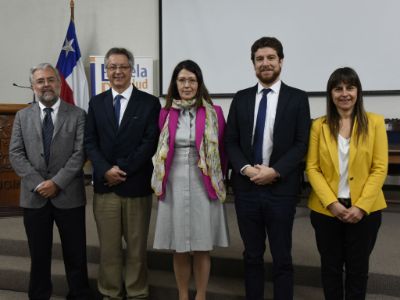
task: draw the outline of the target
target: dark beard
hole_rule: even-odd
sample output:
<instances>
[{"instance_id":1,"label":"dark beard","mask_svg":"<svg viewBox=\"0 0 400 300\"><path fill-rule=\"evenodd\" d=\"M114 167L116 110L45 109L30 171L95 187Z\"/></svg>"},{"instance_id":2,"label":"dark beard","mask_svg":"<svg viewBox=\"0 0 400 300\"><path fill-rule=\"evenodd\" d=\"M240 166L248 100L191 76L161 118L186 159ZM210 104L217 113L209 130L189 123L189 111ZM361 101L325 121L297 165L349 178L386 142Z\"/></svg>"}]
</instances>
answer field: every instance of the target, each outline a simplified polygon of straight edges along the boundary
<instances>
[{"instance_id":1,"label":"dark beard","mask_svg":"<svg viewBox=\"0 0 400 300\"><path fill-rule=\"evenodd\" d=\"M274 72L272 76L268 78L265 78L260 75L256 75L260 82L268 86L271 85L276 82L280 75L280 72Z\"/></svg>"}]
</instances>

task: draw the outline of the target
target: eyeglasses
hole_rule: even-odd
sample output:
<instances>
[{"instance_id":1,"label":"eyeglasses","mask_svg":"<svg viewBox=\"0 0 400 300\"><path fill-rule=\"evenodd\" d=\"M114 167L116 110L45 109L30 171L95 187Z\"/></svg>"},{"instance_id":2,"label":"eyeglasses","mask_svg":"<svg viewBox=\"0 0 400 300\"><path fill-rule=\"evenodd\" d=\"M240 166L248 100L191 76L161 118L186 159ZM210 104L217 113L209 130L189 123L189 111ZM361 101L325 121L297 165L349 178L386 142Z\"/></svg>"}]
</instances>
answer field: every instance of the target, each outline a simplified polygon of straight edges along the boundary
<instances>
[{"instance_id":1,"label":"eyeglasses","mask_svg":"<svg viewBox=\"0 0 400 300\"><path fill-rule=\"evenodd\" d=\"M47 84L53 84L58 81L56 77L50 77L48 78L40 78L34 81L34 84L38 85L42 85L46 84L47 81Z\"/></svg>"},{"instance_id":2,"label":"eyeglasses","mask_svg":"<svg viewBox=\"0 0 400 300\"><path fill-rule=\"evenodd\" d=\"M108 68L107 69L112 72L117 71L119 68L122 71L126 71L132 68L131 67L130 65L110 65L106 67Z\"/></svg>"},{"instance_id":3,"label":"eyeglasses","mask_svg":"<svg viewBox=\"0 0 400 300\"><path fill-rule=\"evenodd\" d=\"M178 78L177 81L178 84L182 86L186 85L187 82L190 86L193 86L197 84L197 80L192 78Z\"/></svg>"}]
</instances>

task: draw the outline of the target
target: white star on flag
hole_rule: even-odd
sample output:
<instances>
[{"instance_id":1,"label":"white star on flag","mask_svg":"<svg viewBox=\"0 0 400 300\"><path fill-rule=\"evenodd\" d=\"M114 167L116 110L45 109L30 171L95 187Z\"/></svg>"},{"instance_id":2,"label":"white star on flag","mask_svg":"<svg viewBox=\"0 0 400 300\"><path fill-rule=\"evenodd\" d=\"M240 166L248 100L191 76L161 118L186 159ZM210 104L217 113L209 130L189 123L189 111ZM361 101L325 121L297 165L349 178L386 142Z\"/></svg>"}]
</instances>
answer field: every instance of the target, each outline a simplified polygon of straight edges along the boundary
<instances>
[{"instance_id":1,"label":"white star on flag","mask_svg":"<svg viewBox=\"0 0 400 300\"><path fill-rule=\"evenodd\" d=\"M89 95L87 80L82 60L81 54L73 20L71 18L68 28L56 66L60 74L62 85L60 94L60 98L68 103L78 106L86 110L88 109Z\"/></svg>"},{"instance_id":2,"label":"white star on flag","mask_svg":"<svg viewBox=\"0 0 400 300\"><path fill-rule=\"evenodd\" d=\"M66 39L64 45L62 49L63 50L66 52L66 56L67 58L68 54L70 51L75 52L75 50L72 46L72 45L74 41L74 39L71 39L69 42L67 38Z\"/></svg>"}]
</instances>

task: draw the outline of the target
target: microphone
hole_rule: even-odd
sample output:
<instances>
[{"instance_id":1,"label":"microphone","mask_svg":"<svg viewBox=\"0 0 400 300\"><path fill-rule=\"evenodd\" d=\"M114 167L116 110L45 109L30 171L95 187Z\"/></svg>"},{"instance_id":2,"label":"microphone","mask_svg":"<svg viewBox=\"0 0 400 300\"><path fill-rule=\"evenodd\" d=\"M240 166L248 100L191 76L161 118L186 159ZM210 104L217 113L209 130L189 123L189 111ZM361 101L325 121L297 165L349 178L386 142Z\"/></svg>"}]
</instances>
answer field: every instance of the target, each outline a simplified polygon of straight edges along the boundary
<instances>
[{"instance_id":1,"label":"microphone","mask_svg":"<svg viewBox=\"0 0 400 300\"><path fill-rule=\"evenodd\" d=\"M12 85L19 88L31 89L31 90L33 89L29 86L24 86L14 83Z\"/></svg>"},{"instance_id":2,"label":"microphone","mask_svg":"<svg viewBox=\"0 0 400 300\"><path fill-rule=\"evenodd\" d=\"M11 84L15 87L27 89L29 89L33 91L32 87L30 86L25 86L14 83ZM36 99L34 91L33 93L33 101L30 103L36 103Z\"/></svg>"}]
</instances>

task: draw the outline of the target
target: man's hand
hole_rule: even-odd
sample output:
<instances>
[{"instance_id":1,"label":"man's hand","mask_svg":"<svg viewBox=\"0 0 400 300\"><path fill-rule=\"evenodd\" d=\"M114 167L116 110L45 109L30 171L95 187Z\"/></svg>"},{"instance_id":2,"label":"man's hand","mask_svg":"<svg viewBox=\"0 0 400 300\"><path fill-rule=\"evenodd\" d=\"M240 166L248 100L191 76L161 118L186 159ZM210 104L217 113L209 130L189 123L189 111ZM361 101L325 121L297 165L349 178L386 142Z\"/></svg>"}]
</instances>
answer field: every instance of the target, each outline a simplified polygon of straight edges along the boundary
<instances>
[{"instance_id":1,"label":"man's hand","mask_svg":"<svg viewBox=\"0 0 400 300\"><path fill-rule=\"evenodd\" d=\"M106 181L105 185L109 186L109 187L117 185L126 180L126 175L128 175L117 166L114 166L106 172L104 176L106 180Z\"/></svg>"},{"instance_id":2,"label":"man's hand","mask_svg":"<svg viewBox=\"0 0 400 300\"><path fill-rule=\"evenodd\" d=\"M250 166L248 166L243 170L243 174L250 178L250 179L258 174L259 172L255 167L248 165Z\"/></svg>"},{"instance_id":3,"label":"man's hand","mask_svg":"<svg viewBox=\"0 0 400 300\"><path fill-rule=\"evenodd\" d=\"M257 171L258 169L258 174L250 178L250 180L259 185L271 184L272 183L279 177L279 174L272 168L262 165L255 165L254 167Z\"/></svg>"},{"instance_id":4,"label":"man's hand","mask_svg":"<svg viewBox=\"0 0 400 300\"><path fill-rule=\"evenodd\" d=\"M355 206L349 207L347 215L343 218L343 221L349 223L357 223L364 217L365 213L364 211L359 208Z\"/></svg>"},{"instance_id":5,"label":"man's hand","mask_svg":"<svg viewBox=\"0 0 400 300\"><path fill-rule=\"evenodd\" d=\"M41 183L36 190L36 192L45 198L52 198L56 196L59 191L59 187L51 180L46 180Z\"/></svg>"}]
</instances>

